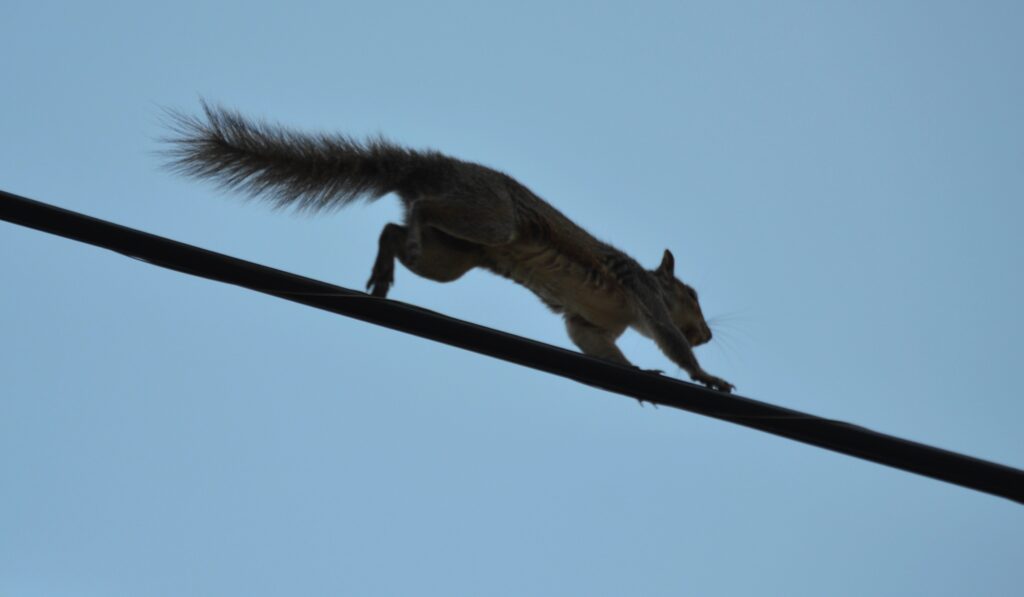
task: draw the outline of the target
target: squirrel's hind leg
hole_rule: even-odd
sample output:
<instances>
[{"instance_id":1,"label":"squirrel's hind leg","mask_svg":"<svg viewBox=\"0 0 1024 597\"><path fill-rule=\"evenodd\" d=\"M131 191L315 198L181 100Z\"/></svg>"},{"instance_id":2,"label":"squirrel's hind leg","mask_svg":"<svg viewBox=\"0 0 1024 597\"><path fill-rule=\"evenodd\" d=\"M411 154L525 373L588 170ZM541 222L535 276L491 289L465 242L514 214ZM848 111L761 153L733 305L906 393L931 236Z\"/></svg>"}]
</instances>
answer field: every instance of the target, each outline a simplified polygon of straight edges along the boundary
<instances>
[{"instance_id":1,"label":"squirrel's hind leg","mask_svg":"<svg viewBox=\"0 0 1024 597\"><path fill-rule=\"evenodd\" d=\"M495 197L480 197L473 195L422 196L410 202L407 207L406 222L408 233L406 254L412 262L416 260L426 241L424 237L430 229L434 228L455 239L476 245L493 246L505 245L516 239L516 229L514 208L511 199Z\"/></svg>"},{"instance_id":2,"label":"squirrel's hind leg","mask_svg":"<svg viewBox=\"0 0 1024 597\"><path fill-rule=\"evenodd\" d=\"M467 243L465 247L455 239L445 238L442 233L428 228L421 232L420 253L416 259L410 258L407 251L409 230L407 227L389 223L383 229L379 239L379 249L367 287L373 296L385 297L393 283L395 258L399 259L406 268L422 277L441 282L448 282L459 278L466 272L479 264L479 254Z\"/></svg>"}]
</instances>

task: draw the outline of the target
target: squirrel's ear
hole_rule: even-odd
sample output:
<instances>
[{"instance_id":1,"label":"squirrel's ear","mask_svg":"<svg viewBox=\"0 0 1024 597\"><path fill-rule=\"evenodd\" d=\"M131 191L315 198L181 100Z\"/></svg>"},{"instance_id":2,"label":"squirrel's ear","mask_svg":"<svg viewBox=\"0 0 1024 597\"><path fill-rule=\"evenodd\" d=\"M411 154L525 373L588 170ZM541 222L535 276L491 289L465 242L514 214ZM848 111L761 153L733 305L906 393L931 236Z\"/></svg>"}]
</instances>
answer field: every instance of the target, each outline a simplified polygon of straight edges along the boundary
<instances>
[{"instance_id":1,"label":"squirrel's ear","mask_svg":"<svg viewBox=\"0 0 1024 597\"><path fill-rule=\"evenodd\" d=\"M667 248L664 252L662 261L656 271L659 274L670 276L674 276L674 257L670 251Z\"/></svg>"}]
</instances>

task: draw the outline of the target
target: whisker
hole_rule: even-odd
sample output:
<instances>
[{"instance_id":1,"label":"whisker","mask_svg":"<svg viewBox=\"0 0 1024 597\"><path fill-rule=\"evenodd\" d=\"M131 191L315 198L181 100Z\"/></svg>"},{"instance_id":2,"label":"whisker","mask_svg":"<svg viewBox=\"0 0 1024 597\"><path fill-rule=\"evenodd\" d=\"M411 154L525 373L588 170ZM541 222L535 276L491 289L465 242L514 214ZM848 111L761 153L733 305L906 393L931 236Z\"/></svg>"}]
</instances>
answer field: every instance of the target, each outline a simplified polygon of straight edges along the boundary
<instances>
[{"instance_id":1,"label":"whisker","mask_svg":"<svg viewBox=\"0 0 1024 597\"><path fill-rule=\"evenodd\" d=\"M715 338L718 342L712 342L712 345L716 347L716 349L730 365L734 365L737 358L737 352L728 334L724 334L722 335L716 335Z\"/></svg>"},{"instance_id":2,"label":"whisker","mask_svg":"<svg viewBox=\"0 0 1024 597\"><path fill-rule=\"evenodd\" d=\"M726 322L709 322L709 326L712 330L714 334L723 333L731 333L735 336L740 336L745 340L754 343L755 341L753 336L735 322L733 321L728 321Z\"/></svg>"}]
</instances>

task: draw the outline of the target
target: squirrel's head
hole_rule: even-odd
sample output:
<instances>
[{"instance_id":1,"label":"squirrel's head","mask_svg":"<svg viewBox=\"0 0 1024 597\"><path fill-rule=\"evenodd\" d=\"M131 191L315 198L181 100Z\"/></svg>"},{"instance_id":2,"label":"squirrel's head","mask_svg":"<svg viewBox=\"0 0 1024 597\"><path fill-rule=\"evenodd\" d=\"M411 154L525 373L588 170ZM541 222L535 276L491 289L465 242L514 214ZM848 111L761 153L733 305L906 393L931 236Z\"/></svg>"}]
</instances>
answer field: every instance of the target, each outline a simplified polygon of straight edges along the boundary
<instances>
[{"instance_id":1,"label":"squirrel's head","mask_svg":"<svg viewBox=\"0 0 1024 597\"><path fill-rule=\"evenodd\" d=\"M704 318L695 290L678 279L674 273L674 258L671 252L666 249L661 263L657 269L653 272L661 287L673 322L681 331L692 346L701 345L711 340L712 333Z\"/></svg>"}]
</instances>

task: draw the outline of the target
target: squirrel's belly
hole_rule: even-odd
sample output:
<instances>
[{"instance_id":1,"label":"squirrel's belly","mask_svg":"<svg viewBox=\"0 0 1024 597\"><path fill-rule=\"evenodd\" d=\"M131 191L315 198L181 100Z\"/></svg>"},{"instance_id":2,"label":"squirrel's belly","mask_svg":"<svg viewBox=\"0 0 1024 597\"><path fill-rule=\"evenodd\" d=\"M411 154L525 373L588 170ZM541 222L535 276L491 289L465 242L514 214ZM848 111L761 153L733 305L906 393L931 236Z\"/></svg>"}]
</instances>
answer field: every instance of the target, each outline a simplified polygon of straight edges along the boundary
<instances>
[{"instance_id":1,"label":"squirrel's belly","mask_svg":"<svg viewBox=\"0 0 1024 597\"><path fill-rule=\"evenodd\" d=\"M527 247L518 248L504 247L491 252L488 267L500 275L507 277L528 288L556 312L568 312L576 314L599 326L616 327L628 325L632 319L625 296L621 289L599 272L586 268L563 254L549 247Z\"/></svg>"}]
</instances>

